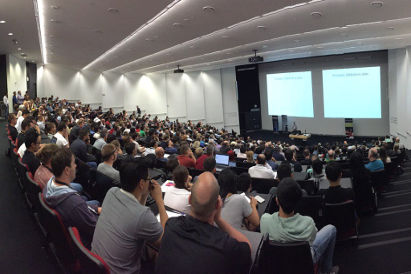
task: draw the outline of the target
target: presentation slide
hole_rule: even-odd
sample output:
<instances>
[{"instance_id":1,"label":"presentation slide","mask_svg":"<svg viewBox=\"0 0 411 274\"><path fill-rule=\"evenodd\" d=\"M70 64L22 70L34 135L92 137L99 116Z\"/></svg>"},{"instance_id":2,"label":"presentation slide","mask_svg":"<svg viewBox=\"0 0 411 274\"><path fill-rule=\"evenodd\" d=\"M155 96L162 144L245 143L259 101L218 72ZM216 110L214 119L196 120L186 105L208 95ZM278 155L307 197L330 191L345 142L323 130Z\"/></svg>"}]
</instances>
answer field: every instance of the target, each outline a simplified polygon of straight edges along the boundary
<instances>
[{"instance_id":1,"label":"presentation slide","mask_svg":"<svg viewBox=\"0 0 411 274\"><path fill-rule=\"evenodd\" d=\"M313 107L312 82L311 71L305 71L303 72L296 72L272 74L267 74L267 88L268 110L268 115L286 115L296 117L314 117Z\"/></svg>"},{"instance_id":2,"label":"presentation slide","mask_svg":"<svg viewBox=\"0 0 411 274\"><path fill-rule=\"evenodd\" d=\"M381 93L380 66L377 67L370 67L343 69L323 70L323 87L324 109L324 118L381 118Z\"/></svg>"}]
</instances>

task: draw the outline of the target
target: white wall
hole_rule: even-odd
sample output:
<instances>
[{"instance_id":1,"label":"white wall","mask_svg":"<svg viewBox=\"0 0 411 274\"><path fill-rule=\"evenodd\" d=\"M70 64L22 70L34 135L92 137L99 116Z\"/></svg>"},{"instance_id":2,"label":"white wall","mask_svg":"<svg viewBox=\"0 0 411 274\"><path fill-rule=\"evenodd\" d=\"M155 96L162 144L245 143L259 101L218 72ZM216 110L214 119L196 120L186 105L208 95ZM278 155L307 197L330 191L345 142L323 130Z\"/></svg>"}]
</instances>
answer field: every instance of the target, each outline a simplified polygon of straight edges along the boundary
<instances>
[{"instance_id":1,"label":"white wall","mask_svg":"<svg viewBox=\"0 0 411 274\"><path fill-rule=\"evenodd\" d=\"M239 133L238 109L234 68L199 72L192 72L181 74L127 74L123 75L107 72L100 74L88 71L81 72L55 65L38 66L38 97L51 96L73 100L81 100L84 104L100 105L105 109L112 107L116 112L124 109L128 111L135 111L138 104L144 112L164 118L168 116L172 119L183 121L191 120L196 122L201 121L215 126L219 128L225 127L229 130L233 129Z\"/></svg>"},{"instance_id":2,"label":"white wall","mask_svg":"<svg viewBox=\"0 0 411 274\"><path fill-rule=\"evenodd\" d=\"M16 92L20 90L23 96L27 90L27 82L26 61L17 57L13 55L7 55L6 62L7 86L8 92L9 106L12 106L12 100L13 92L16 91ZM12 107L8 109L12 112Z\"/></svg>"},{"instance_id":3,"label":"white wall","mask_svg":"<svg viewBox=\"0 0 411 274\"><path fill-rule=\"evenodd\" d=\"M389 51L388 72L389 76L390 116L390 134L400 137L401 143L405 145L409 150L411 147L411 126L410 122L411 114L411 77L409 77L411 70L411 47L407 47L407 48L391 50Z\"/></svg>"},{"instance_id":4,"label":"white wall","mask_svg":"<svg viewBox=\"0 0 411 274\"><path fill-rule=\"evenodd\" d=\"M260 93L262 124L262 128L268 130L272 130L272 116L268 116L267 94L266 75L272 73L306 71L311 71L312 75L314 118L310 118L288 117L288 121L289 129L295 121L299 130L317 134L334 135L345 135L344 118L324 118L322 75L322 70L325 68L329 69L338 68L373 66L377 65L381 67L381 95L382 119L354 119L354 135L359 136L383 136L389 133L389 114L388 91L388 72L387 57L385 52L373 52L371 53L362 53L339 56L330 56L281 61L277 62L267 63L259 65L259 75ZM367 108L367 102L364 102L364 108ZM347 98L347 100L355 100L355 98Z\"/></svg>"}]
</instances>

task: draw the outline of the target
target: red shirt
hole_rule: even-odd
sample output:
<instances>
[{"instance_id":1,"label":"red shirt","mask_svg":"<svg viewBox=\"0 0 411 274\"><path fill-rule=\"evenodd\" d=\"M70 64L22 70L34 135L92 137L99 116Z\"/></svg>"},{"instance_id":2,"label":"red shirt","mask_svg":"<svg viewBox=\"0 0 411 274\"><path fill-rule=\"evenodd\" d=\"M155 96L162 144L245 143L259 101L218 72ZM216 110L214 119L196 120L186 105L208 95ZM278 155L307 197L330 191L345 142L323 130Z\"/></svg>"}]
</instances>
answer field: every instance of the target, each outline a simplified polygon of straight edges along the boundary
<instances>
[{"instance_id":1,"label":"red shirt","mask_svg":"<svg viewBox=\"0 0 411 274\"><path fill-rule=\"evenodd\" d=\"M210 156L206 154L204 154L198 158L195 165L195 169L200 170L204 170L204 165L203 167L204 160L208 157Z\"/></svg>"},{"instance_id":2,"label":"red shirt","mask_svg":"<svg viewBox=\"0 0 411 274\"><path fill-rule=\"evenodd\" d=\"M188 168L195 168L196 163L195 160L185 155L181 155L177 156L179 163L179 164Z\"/></svg>"}]
</instances>

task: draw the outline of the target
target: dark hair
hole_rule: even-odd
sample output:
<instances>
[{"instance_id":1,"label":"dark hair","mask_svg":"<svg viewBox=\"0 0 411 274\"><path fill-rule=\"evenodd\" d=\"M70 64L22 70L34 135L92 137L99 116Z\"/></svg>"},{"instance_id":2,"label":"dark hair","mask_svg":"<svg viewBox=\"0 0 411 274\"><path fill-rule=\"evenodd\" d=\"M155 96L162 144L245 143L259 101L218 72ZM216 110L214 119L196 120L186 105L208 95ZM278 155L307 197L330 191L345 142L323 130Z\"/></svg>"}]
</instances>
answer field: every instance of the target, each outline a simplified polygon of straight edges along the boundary
<instances>
[{"instance_id":1,"label":"dark hair","mask_svg":"<svg viewBox=\"0 0 411 274\"><path fill-rule=\"evenodd\" d=\"M206 171L214 172L213 171L216 166L216 160L211 156L212 157L208 157L204 160L203 165L203 169Z\"/></svg>"},{"instance_id":2,"label":"dark hair","mask_svg":"<svg viewBox=\"0 0 411 274\"><path fill-rule=\"evenodd\" d=\"M248 172L244 172L240 174L237 179L238 179L238 191L245 192L248 190L251 184L251 177Z\"/></svg>"},{"instance_id":3,"label":"dark hair","mask_svg":"<svg viewBox=\"0 0 411 274\"><path fill-rule=\"evenodd\" d=\"M131 143L127 143L125 146L125 150L128 155L132 155L134 151L135 147L136 146L134 142L129 142Z\"/></svg>"},{"instance_id":4,"label":"dark hair","mask_svg":"<svg viewBox=\"0 0 411 274\"><path fill-rule=\"evenodd\" d=\"M57 177L61 176L65 168L71 166L72 158L73 154L69 148L62 147L61 146L51 158L51 164L53 172L53 174Z\"/></svg>"},{"instance_id":5,"label":"dark hair","mask_svg":"<svg viewBox=\"0 0 411 274\"><path fill-rule=\"evenodd\" d=\"M175 185L175 187L181 189L185 189L186 187L186 185L185 184L189 175L188 169L184 166L178 165L173 171L173 177Z\"/></svg>"},{"instance_id":6,"label":"dark hair","mask_svg":"<svg viewBox=\"0 0 411 274\"><path fill-rule=\"evenodd\" d=\"M223 199L225 199L228 193L236 194L237 192L237 176L231 169L227 168L226 168L219 174L218 178L218 182L220 186L220 194Z\"/></svg>"},{"instance_id":7,"label":"dark hair","mask_svg":"<svg viewBox=\"0 0 411 274\"><path fill-rule=\"evenodd\" d=\"M291 165L287 163L281 163L277 170L277 176L280 181L284 179L284 178L291 177L292 172L291 169Z\"/></svg>"},{"instance_id":8,"label":"dark hair","mask_svg":"<svg viewBox=\"0 0 411 274\"><path fill-rule=\"evenodd\" d=\"M148 177L148 168L143 165L139 164L136 162L126 162L121 166L120 173L120 184L122 189L128 192L133 192L140 182L142 180L146 180Z\"/></svg>"},{"instance_id":9,"label":"dark hair","mask_svg":"<svg viewBox=\"0 0 411 274\"><path fill-rule=\"evenodd\" d=\"M84 138L85 137L89 135L89 129L86 127L82 127L81 129L80 127L79 134L79 139L83 140Z\"/></svg>"},{"instance_id":10,"label":"dark hair","mask_svg":"<svg viewBox=\"0 0 411 274\"><path fill-rule=\"evenodd\" d=\"M304 157L306 157L310 155L310 150L308 149L304 149L303 154Z\"/></svg>"},{"instance_id":11,"label":"dark hair","mask_svg":"<svg viewBox=\"0 0 411 274\"><path fill-rule=\"evenodd\" d=\"M284 155L287 161L290 162L293 160L293 151L291 149L287 149L284 151Z\"/></svg>"},{"instance_id":12,"label":"dark hair","mask_svg":"<svg viewBox=\"0 0 411 274\"><path fill-rule=\"evenodd\" d=\"M36 144L38 139L39 135L35 128L30 128L30 129L26 131L25 136L25 145L27 149L30 148L31 144Z\"/></svg>"},{"instance_id":13,"label":"dark hair","mask_svg":"<svg viewBox=\"0 0 411 274\"><path fill-rule=\"evenodd\" d=\"M257 159L258 164L263 165L265 165L266 161L266 156L265 158L264 154L258 154Z\"/></svg>"},{"instance_id":14,"label":"dark hair","mask_svg":"<svg viewBox=\"0 0 411 274\"><path fill-rule=\"evenodd\" d=\"M109 160L112 155L116 152L117 148L112 144L107 144L102 147L101 154L102 160L105 161Z\"/></svg>"},{"instance_id":15,"label":"dark hair","mask_svg":"<svg viewBox=\"0 0 411 274\"><path fill-rule=\"evenodd\" d=\"M328 180L334 182L338 180L341 176L342 172L342 170L339 164L335 162L332 162L328 163L325 170L326 174Z\"/></svg>"},{"instance_id":16,"label":"dark hair","mask_svg":"<svg viewBox=\"0 0 411 274\"><path fill-rule=\"evenodd\" d=\"M277 192L277 196L278 202L283 211L287 214L289 214L293 212L301 199L302 195L302 191L300 186L294 179L290 178L285 178L285 179L281 181L278 185Z\"/></svg>"},{"instance_id":17,"label":"dark hair","mask_svg":"<svg viewBox=\"0 0 411 274\"><path fill-rule=\"evenodd\" d=\"M11 123L12 120L16 118L17 117L13 114L11 112L8 116L8 123Z\"/></svg>"},{"instance_id":18,"label":"dark hair","mask_svg":"<svg viewBox=\"0 0 411 274\"><path fill-rule=\"evenodd\" d=\"M206 149L206 154L210 156L214 156L215 154L215 146L210 144L209 144Z\"/></svg>"},{"instance_id":19,"label":"dark hair","mask_svg":"<svg viewBox=\"0 0 411 274\"><path fill-rule=\"evenodd\" d=\"M174 155L170 155L167 160L166 167L167 171L172 172L178 165L179 167L179 164L177 156L173 154Z\"/></svg>"},{"instance_id":20,"label":"dark hair","mask_svg":"<svg viewBox=\"0 0 411 274\"><path fill-rule=\"evenodd\" d=\"M24 118L24 119L21 124L21 129L25 131L29 128L30 128L30 124L32 123L32 119L31 117L28 117Z\"/></svg>"},{"instance_id":21,"label":"dark hair","mask_svg":"<svg viewBox=\"0 0 411 274\"><path fill-rule=\"evenodd\" d=\"M317 159L312 162L312 167L315 175L316 174L322 174L323 167L323 163L318 159Z\"/></svg>"},{"instance_id":22,"label":"dark hair","mask_svg":"<svg viewBox=\"0 0 411 274\"><path fill-rule=\"evenodd\" d=\"M273 156L273 148L269 147L266 147L264 151L264 153L266 160L267 161L271 160Z\"/></svg>"},{"instance_id":23,"label":"dark hair","mask_svg":"<svg viewBox=\"0 0 411 274\"><path fill-rule=\"evenodd\" d=\"M37 155L37 157L40 161L41 163L46 164L50 161L51 157L56 153L59 148L56 144L52 144L52 143L50 144L46 144Z\"/></svg>"},{"instance_id":24,"label":"dark hair","mask_svg":"<svg viewBox=\"0 0 411 274\"><path fill-rule=\"evenodd\" d=\"M188 145L182 145L180 148L180 154L183 155L189 150L190 150L190 149Z\"/></svg>"},{"instance_id":25,"label":"dark hair","mask_svg":"<svg viewBox=\"0 0 411 274\"><path fill-rule=\"evenodd\" d=\"M52 128L54 127L55 129L56 125L55 124L51 122L47 122L45 126L45 131L46 133L50 133Z\"/></svg>"},{"instance_id":26,"label":"dark hair","mask_svg":"<svg viewBox=\"0 0 411 274\"><path fill-rule=\"evenodd\" d=\"M65 122L60 122L57 127L57 131L59 132L62 131L67 127Z\"/></svg>"},{"instance_id":27,"label":"dark hair","mask_svg":"<svg viewBox=\"0 0 411 274\"><path fill-rule=\"evenodd\" d=\"M300 187L296 181L294 179L290 178L284 178L279 184L277 190L277 196L279 204L283 211L287 214L289 214L293 212L298 204L302 197L302 191Z\"/></svg>"}]
</instances>

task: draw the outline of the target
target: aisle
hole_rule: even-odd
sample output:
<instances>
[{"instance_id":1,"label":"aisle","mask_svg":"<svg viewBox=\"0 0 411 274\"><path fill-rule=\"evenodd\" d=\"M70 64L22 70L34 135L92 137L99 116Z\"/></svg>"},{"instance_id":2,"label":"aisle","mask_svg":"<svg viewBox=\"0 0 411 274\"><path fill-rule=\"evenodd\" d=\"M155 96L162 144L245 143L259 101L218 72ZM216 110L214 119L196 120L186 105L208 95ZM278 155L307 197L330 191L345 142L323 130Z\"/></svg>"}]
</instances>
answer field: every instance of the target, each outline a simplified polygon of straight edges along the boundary
<instances>
[{"instance_id":1,"label":"aisle","mask_svg":"<svg viewBox=\"0 0 411 274\"><path fill-rule=\"evenodd\" d=\"M356 247L349 244L337 246L335 257L335 263L340 265L340 274L352 273L395 274L411 271L411 162L404 163L404 173L394 181L390 183L380 202L378 211L374 216L361 219L360 232L360 238Z\"/></svg>"},{"instance_id":2,"label":"aisle","mask_svg":"<svg viewBox=\"0 0 411 274\"><path fill-rule=\"evenodd\" d=\"M31 216L24 199L21 190L17 184L17 178L12 167L11 159L5 156L5 153L8 143L4 128L6 123L3 120L0 124L0 170L2 185L0 194L0 273L58 273L59 270L48 256L47 252L42 247L42 235Z\"/></svg>"}]
</instances>

